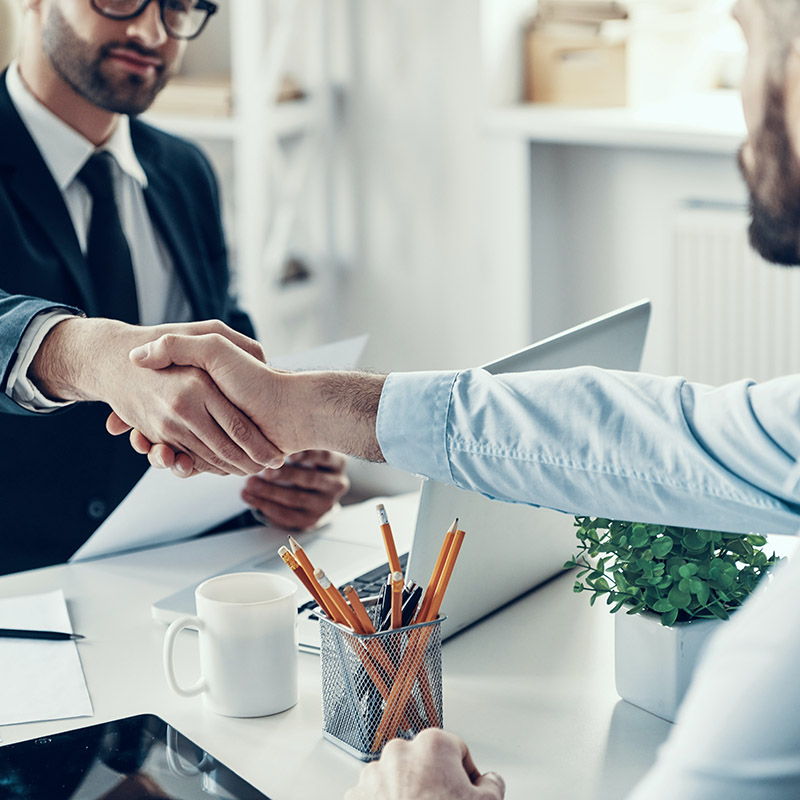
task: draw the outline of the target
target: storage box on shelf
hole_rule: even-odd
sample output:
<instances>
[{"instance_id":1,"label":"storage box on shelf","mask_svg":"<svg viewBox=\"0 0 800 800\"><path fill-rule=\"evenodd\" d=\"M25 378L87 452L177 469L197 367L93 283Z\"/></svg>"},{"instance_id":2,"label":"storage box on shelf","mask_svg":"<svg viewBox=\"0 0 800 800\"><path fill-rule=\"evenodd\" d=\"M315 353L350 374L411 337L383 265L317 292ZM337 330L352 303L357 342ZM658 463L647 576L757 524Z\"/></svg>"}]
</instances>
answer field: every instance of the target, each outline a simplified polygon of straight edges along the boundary
<instances>
[{"instance_id":1,"label":"storage box on shelf","mask_svg":"<svg viewBox=\"0 0 800 800\"><path fill-rule=\"evenodd\" d=\"M717 7L705 0L626 0L622 2L555 0L542 0L537 15L525 32L525 99L532 102L588 106L625 106L657 101L684 92L714 88L718 80L719 66L712 39L722 20Z\"/></svg>"}]
</instances>

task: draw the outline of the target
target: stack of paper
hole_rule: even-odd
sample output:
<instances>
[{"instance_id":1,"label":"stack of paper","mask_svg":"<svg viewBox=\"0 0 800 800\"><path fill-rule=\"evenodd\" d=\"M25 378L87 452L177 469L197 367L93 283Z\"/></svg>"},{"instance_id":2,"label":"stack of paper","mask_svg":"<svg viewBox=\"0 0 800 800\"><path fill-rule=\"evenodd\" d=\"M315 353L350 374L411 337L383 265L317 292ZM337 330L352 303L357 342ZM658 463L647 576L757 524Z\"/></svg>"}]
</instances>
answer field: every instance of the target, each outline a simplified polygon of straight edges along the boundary
<instances>
[{"instance_id":1,"label":"stack of paper","mask_svg":"<svg viewBox=\"0 0 800 800\"><path fill-rule=\"evenodd\" d=\"M30 640L0 637L0 725L69 718L94 715L78 651L78 645L73 641ZM63 591L58 590L48 593L0 599L0 627L9 628L73 632Z\"/></svg>"}]
</instances>

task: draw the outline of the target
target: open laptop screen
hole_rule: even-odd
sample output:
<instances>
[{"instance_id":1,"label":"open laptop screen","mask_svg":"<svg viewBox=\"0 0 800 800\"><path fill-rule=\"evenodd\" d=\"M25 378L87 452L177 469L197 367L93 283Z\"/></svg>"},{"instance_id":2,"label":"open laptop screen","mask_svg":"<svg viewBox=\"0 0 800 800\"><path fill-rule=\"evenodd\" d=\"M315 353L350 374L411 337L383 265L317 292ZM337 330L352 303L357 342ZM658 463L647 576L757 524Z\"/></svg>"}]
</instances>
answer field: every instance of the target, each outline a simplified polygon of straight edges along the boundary
<instances>
[{"instance_id":1,"label":"open laptop screen","mask_svg":"<svg viewBox=\"0 0 800 800\"><path fill-rule=\"evenodd\" d=\"M573 516L555 511L499 501L426 479L423 484L407 575L425 587L435 563L445 532L456 517L466 534L457 565L450 582L442 611L448 617L441 627L443 638L453 634L557 574L574 551ZM575 327L488 364L483 368L494 374L592 365L610 369L639 370L650 313L650 302L642 301Z\"/></svg>"}]
</instances>

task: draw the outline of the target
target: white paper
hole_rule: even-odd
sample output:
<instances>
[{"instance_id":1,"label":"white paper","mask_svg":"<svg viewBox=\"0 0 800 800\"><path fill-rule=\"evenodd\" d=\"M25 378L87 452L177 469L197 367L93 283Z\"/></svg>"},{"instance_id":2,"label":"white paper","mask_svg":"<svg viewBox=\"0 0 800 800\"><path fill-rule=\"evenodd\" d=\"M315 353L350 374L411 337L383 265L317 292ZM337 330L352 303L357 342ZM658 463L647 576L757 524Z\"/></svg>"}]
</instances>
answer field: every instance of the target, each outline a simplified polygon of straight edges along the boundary
<instances>
[{"instance_id":1,"label":"white paper","mask_svg":"<svg viewBox=\"0 0 800 800\"><path fill-rule=\"evenodd\" d=\"M86 542L73 555L69 561L79 561L177 541L197 535L249 508L240 497L246 481L246 477L203 474L187 479L176 478L169 470L157 470L150 468L124 500ZM291 370L328 369L351 369L357 364L369 337L364 335L321 346L290 356L280 357L269 362L277 368Z\"/></svg>"},{"instance_id":2,"label":"white paper","mask_svg":"<svg viewBox=\"0 0 800 800\"><path fill-rule=\"evenodd\" d=\"M80 659L77 642L71 641L27 640L0 637L0 724L11 724L89 716L94 714ZM46 593L0 599L0 627L73 632L63 591L58 590Z\"/></svg>"}]
</instances>

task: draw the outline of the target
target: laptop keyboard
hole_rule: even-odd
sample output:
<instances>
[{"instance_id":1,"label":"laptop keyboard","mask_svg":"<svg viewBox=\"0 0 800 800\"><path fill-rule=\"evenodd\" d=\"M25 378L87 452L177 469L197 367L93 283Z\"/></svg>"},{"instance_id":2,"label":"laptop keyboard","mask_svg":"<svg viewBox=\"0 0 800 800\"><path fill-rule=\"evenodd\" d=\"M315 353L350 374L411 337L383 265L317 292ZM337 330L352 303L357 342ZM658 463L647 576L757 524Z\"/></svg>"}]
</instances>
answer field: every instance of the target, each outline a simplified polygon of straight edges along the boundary
<instances>
[{"instance_id":1,"label":"laptop keyboard","mask_svg":"<svg viewBox=\"0 0 800 800\"><path fill-rule=\"evenodd\" d=\"M388 561L381 565L364 573L347 583L351 583L361 598L373 597L379 594L381 587L390 571ZM302 614L316 607L316 601L312 599L298 608L298 613ZM408 562L409 553L405 553L399 556L399 560L404 573ZM310 614L309 619L317 619L316 615ZM349 584L344 584L338 588L343 591L344 586Z\"/></svg>"}]
</instances>

